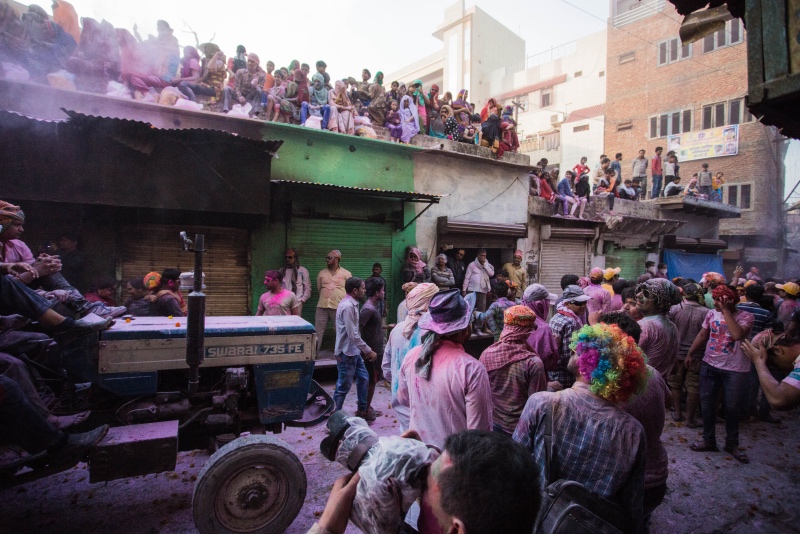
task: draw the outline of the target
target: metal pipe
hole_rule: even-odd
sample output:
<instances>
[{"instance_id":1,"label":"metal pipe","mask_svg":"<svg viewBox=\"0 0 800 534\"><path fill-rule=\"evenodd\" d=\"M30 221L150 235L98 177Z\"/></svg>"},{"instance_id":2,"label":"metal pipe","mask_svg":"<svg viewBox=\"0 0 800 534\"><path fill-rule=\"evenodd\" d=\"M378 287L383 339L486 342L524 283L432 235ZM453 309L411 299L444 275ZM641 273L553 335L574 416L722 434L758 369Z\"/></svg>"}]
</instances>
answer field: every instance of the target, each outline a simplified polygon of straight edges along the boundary
<instances>
[{"instance_id":1,"label":"metal pipe","mask_svg":"<svg viewBox=\"0 0 800 534\"><path fill-rule=\"evenodd\" d=\"M190 394L197 392L199 384L199 367L204 361L204 330L205 308L205 296L202 291L203 273L204 234L195 234L194 247L195 256L193 290L188 297L187 337L186 354L186 362L189 367L189 373L188 390Z\"/></svg>"}]
</instances>

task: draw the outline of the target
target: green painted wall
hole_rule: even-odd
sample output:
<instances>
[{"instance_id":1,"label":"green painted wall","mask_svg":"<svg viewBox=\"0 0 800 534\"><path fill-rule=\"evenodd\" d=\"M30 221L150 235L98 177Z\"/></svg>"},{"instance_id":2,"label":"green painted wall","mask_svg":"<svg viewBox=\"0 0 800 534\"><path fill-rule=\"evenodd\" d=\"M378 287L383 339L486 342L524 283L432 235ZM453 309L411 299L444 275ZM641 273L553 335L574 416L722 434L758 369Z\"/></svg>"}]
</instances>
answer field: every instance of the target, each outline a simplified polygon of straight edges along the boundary
<instances>
[{"instance_id":1,"label":"green painted wall","mask_svg":"<svg viewBox=\"0 0 800 534\"><path fill-rule=\"evenodd\" d=\"M288 180L400 191L414 191L414 155L423 150L417 147L276 123L265 123L263 134L265 140L284 140L277 159L272 159L271 180ZM285 247L293 245L286 242L287 226L273 200L271 221L251 232L251 281L253 314L263 291L263 272L271 268L278 268L282 265ZM329 196L329 203L324 195L314 200L320 211L328 212L333 216L349 216L385 205L386 201L358 195L338 194ZM416 223L403 230L394 231L392 241L392 266L383 265L385 270L391 269L392 286L390 290L395 304L404 299L401 287L401 271L406 247L416 244ZM410 221L416 214L415 204L407 203L404 209L404 222ZM390 323L396 320L396 306L388 310ZM400 210L401 202L396 200L391 209ZM309 272L313 283L317 273ZM306 305L315 306L317 302L310 302Z\"/></svg>"}]
</instances>

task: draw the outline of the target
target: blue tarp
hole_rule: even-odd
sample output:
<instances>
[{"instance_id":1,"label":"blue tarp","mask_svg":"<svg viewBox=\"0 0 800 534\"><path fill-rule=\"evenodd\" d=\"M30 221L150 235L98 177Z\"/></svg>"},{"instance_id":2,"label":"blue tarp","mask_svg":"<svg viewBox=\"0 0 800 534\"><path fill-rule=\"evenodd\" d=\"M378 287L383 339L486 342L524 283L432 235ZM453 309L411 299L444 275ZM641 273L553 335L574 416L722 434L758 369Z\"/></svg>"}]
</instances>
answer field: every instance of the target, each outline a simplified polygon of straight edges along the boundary
<instances>
[{"instance_id":1,"label":"blue tarp","mask_svg":"<svg viewBox=\"0 0 800 534\"><path fill-rule=\"evenodd\" d=\"M668 275L670 279L677 277L691 278L699 282L704 273L711 271L719 273L723 273L723 261L721 255L689 253L671 250L664 250L664 263L666 263L668 270Z\"/></svg>"}]
</instances>

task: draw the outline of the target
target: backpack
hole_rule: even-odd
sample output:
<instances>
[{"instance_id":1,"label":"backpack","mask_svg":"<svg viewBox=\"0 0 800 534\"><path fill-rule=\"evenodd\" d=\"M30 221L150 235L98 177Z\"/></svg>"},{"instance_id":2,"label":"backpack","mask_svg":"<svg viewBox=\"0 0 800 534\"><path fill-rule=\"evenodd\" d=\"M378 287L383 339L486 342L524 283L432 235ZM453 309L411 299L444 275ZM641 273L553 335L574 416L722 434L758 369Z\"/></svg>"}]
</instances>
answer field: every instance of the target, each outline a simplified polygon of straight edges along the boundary
<instances>
[{"instance_id":1,"label":"backpack","mask_svg":"<svg viewBox=\"0 0 800 534\"><path fill-rule=\"evenodd\" d=\"M562 479L553 480L555 475L552 432L553 408L554 403L550 402L545 409L545 432L544 437L545 459L545 478L547 486L541 493L541 506L534 530L534 534L619 534L633 532L635 528L629 515L617 504L592 493L584 486L578 482Z\"/></svg>"}]
</instances>

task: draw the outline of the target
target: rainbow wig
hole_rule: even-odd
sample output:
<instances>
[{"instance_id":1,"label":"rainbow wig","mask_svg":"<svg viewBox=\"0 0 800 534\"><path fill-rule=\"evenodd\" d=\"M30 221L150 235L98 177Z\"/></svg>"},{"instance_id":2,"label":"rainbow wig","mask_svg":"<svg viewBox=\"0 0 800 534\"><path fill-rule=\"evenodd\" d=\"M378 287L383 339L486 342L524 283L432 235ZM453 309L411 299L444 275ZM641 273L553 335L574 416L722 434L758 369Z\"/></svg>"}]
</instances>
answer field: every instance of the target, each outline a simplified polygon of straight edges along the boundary
<instances>
[{"instance_id":1,"label":"rainbow wig","mask_svg":"<svg viewBox=\"0 0 800 534\"><path fill-rule=\"evenodd\" d=\"M577 358L577 367L580 374L588 384L591 392L615 404L621 404L627 402L629 398L645 389L649 375L645 355L632 338L626 334L617 325L597 324L593 326L586 325L573 334L570 346Z\"/></svg>"}]
</instances>

